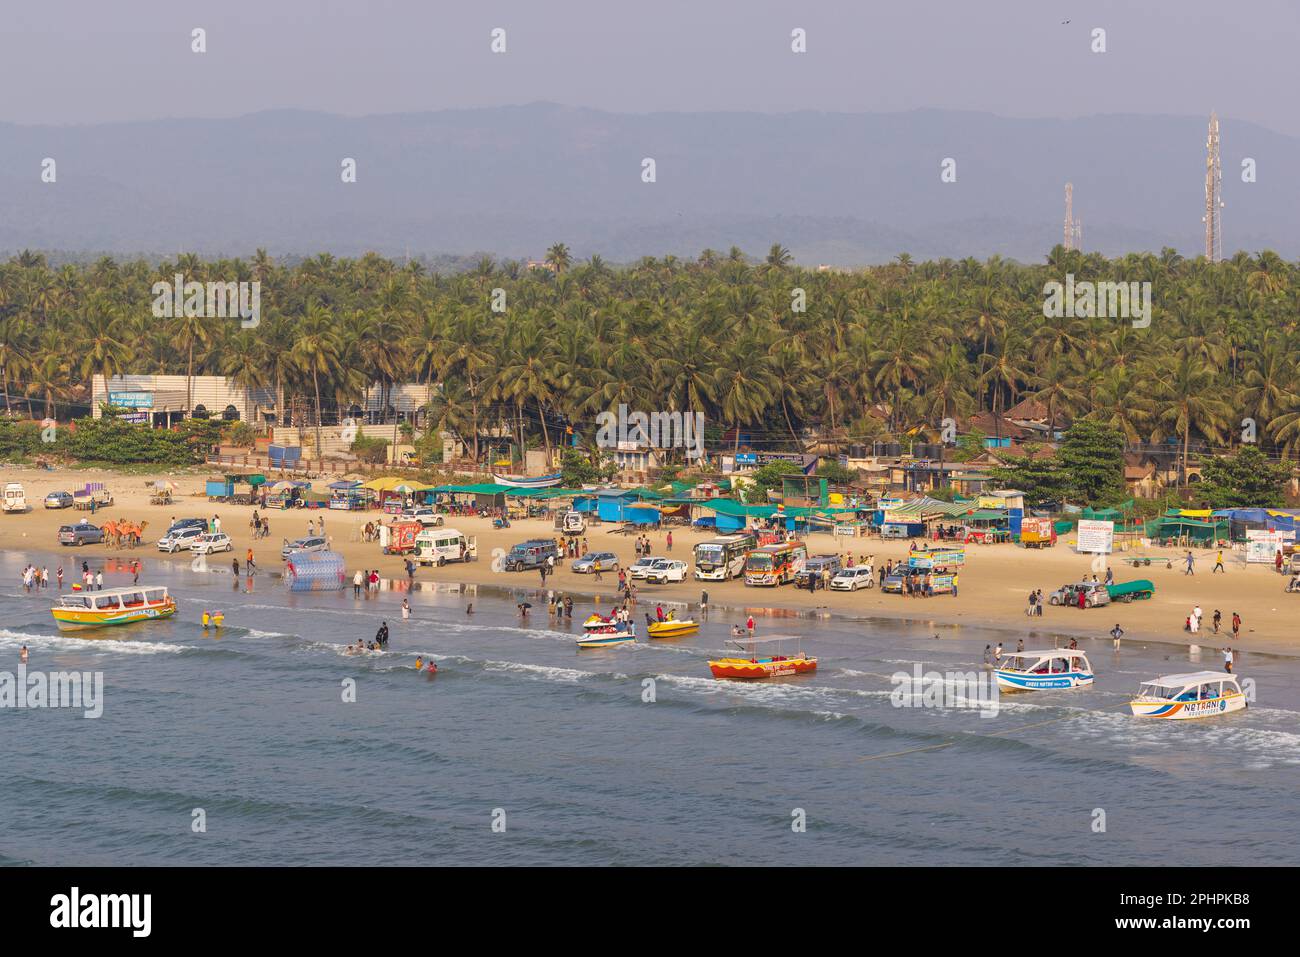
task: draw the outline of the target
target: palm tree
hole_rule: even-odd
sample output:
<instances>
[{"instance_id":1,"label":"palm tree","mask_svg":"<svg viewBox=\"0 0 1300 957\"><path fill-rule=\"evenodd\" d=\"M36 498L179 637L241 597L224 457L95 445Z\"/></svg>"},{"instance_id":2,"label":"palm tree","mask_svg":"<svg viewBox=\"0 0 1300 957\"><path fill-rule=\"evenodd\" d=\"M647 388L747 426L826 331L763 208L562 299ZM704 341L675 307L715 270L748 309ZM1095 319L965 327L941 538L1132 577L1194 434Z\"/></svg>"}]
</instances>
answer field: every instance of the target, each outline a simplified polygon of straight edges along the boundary
<instances>
[{"instance_id":1,"label":"palm tree","mask_svg":"<svg viewBox=\"0 0 1300 957\"><path fill-rule=\"evenodd\" d=\"M291 351L291 356L298 371L311 377L315 400L316 451L318 460L323 459L323 447L321 425L321 404L320 377L334 378L338 371L342 344L334 324L334 314L317 299L313 298L308 303L297 329L297 338Z\"/></svg>"},{"instance_id":2,"label":"palm tree","mask_svg":"<svg viewBox=\"0 0 1300 957\"><path fill-rule=\"evenodd\" d=\"M1154 396L1160 409L1156 419L1160 424L1170 426L1182 439L1180 486L1186 484L1187 469L1191 434L1194 430L1211 441L1220 441L1231 414L1229 405L1219 398L1214 372L1185 352L1176 356L1165 356L1153 369L1156 387Z\"/></svg>"},{"instance_id":3,"label":"palm tree","mask_svg":"<svg viewBox=\"0 0 1300 957\"><path fill-rule=\"evenodd\" d=\"M556 243L547 250L545 260L553 269L557 275L561 275L570 267L572 259L569 249L564 243Z\"/></svg>"}]
</instances>

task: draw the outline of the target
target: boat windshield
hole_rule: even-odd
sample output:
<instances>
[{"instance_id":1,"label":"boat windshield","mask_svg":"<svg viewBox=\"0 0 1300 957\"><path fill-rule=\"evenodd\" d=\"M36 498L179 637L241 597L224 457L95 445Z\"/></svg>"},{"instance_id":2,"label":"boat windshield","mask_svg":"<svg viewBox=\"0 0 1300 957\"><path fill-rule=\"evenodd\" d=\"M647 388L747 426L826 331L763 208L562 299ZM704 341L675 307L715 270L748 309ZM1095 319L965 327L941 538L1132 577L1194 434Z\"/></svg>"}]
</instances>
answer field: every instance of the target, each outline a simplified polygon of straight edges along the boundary
<instances>
[{"instance_id":1,"label":"boat windshield","mask_svg":"<svg viewBox=\"0 0 1300 957\"><path fill-rule=\"evenodd\" d=\"M1170 689L1157 684L1149 683L1145 683L1140 686L1139 694L1143 697L1162 699L1170 699L1175 693L1177 689Z\"/></svg>"}]
</instances>

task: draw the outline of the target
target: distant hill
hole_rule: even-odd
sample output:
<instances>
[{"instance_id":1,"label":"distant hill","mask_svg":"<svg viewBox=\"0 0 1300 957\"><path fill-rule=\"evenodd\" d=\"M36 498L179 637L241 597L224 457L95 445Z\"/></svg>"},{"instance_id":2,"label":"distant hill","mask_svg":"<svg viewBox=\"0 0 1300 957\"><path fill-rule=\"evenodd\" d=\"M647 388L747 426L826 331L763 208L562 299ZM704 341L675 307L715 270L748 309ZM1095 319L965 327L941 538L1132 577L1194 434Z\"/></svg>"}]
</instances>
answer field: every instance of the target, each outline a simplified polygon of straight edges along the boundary
<instances>
[{"instance_id":1,"label":"distant hill","mask_svg":"<svg viewBox=\"0 0 1300 957\"><path fill-rule=\"evenodd\" d=\"M169 120L72 127L0 126L0 252L26 248L242 255L261 245L276 255L312 254L461 255L484 249L506 258L540 257L548 245L563 240L578 258L599 253L611 262L737 246L754 255L781 241L801 264L878 264L905 250L918 259L1000 255L1036 262L1062 237L1063 183L1072 181L1086 249L1115 254L1173 246L1188 256L1201 252L1205 117L1110 115L1068 120L1002 118L987 114L933 111L888 114L796 113L694 113L618 114L539 103L525 106L350 118L310 112L275 110L228 120ZM1300 140L1255 125L1223 119L1225 252L1271 248L1289 259L1300 258L1300 192L1289 186L1290 171L1300 168ZM1258 183L1242 184L1239 163L1247 155L1258 162ZM58 184L40 182L40 162L46 156L57 160ZM358 183L340 182L342 158L358 160ZM940 161L957 159L957 183L940 182ZM656 159L657 182L641 182L642 157Z\"/></svg>"}]
</instances>

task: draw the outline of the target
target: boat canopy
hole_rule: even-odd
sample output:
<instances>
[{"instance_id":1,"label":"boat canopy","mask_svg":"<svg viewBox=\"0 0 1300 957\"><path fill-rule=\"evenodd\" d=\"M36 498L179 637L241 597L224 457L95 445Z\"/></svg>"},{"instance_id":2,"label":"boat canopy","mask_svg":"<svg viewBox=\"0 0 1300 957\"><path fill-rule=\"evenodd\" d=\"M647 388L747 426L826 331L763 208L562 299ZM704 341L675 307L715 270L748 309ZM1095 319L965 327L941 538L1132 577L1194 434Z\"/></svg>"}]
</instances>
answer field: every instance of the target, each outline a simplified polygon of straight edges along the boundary
<instances>
[{"instance_id":1,"label":"boat canopy","mask_svg":"<svg viewBox=\"0 0 1300 957\"><path fill-rule=\"evenodd\" d=\"M1224 672L1202 671L1200 672L1162 676L1142 683L1146 685L1154 685L1174 689L1180 689L1192 684L1198 684L1210 681L1232 680L1235 684L1235 676Z\"/></svg>"}]
</instances>

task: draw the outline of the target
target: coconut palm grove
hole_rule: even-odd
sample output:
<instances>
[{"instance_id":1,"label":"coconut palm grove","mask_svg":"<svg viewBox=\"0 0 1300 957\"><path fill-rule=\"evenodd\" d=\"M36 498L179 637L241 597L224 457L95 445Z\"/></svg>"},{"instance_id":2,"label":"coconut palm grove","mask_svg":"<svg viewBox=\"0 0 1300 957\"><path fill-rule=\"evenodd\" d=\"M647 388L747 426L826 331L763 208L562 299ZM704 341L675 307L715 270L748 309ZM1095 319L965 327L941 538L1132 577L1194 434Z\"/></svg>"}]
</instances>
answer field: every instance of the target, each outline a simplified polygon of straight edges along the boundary
<instances>
[{"instance_id":1,"label":"coconut palm grove","mask_svg":"<svg viewBox=\"0 0 1300 957\"><path fill-rule=\"evenodd\" d=\"M590 447L595 413L618 407L702 411L715 444L723 437L765 450L799 450L892 438L939 438L945 418L963 427L976 412L1000 413L1026 397L1040 402L1057 428L1085 419L1116 431L1129 449L1175 446L1179 453L1222 452L1242 443L1243 419L1253 423L1255 442L1270 459L1292 459L1300 445L1300 302L1297 266L1268 251L1212 263L1167 249L1110 259L1057 246L1037 265L995 259L917 262L904 253L888 264L849 271L798 267L780 244L761 259L704 249L695 260L666 256L613 266L597 255L578 261L561 242L532 264L483 257L441 269L374 256L278 261L261 249L248 259L98 260L55 265L43 254L22 252L0 266L0 368L7 412L63 420L88 414L89 378L99 373L225 374L250 387L275 387L310 397L326 424L370 383L438 383L431 421L464 437L478 455L476 438L489 428L505 429L526 447L553 448L568 428ZM263 317L255 329L226 319L154 317L152 285L178 274L189 280L261 281ZM1150 326L1113 318L1044 319L1044 286L1067 275L1083 280L1151 283Z\"/></svg>"}]
</instances>

